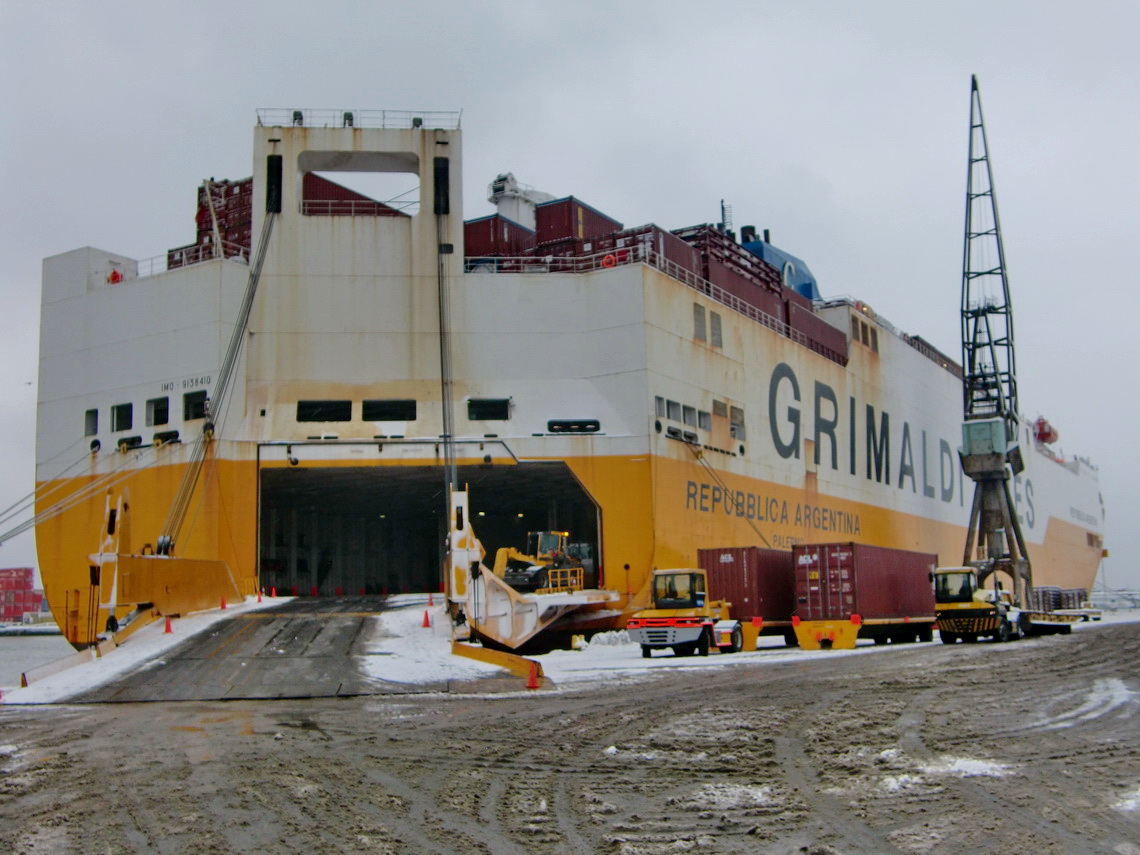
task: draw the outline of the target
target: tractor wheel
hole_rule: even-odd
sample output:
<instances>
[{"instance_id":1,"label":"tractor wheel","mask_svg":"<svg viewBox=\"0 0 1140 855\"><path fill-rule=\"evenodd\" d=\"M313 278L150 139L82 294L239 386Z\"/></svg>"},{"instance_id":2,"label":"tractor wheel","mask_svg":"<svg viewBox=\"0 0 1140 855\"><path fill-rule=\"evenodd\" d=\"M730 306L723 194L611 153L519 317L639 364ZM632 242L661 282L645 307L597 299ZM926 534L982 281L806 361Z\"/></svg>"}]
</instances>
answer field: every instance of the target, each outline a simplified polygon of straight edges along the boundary
<instances>
[{"instance_id":1,"label":"tractor wheel","mask_svg":"<svg viewBox=\"0 0 1140 855\"><path fill-rule=\"evenodd\" d=\"M940 637L943 644L955 644L958 639L958 635L955 633L944 631L940 631Z\"/></svg>"},{"instance_id":2,"label":"tractor wheel","mask_svg":"<svg viewBox=\"0 0 1140 855\"><path fill-rule=\"evenodd\" d=\"M1010 640L1012 632L1010 623L1004 619L999 626L998 630L994 633L993 640L997 643L1006 643Z\"/></svg>"},{"instance_id":3,"label":"tractor wheel","mask_svg":"<svg viewBox=\"0 0 1140 855\"><path fill-rule=\"evenodd\" d=\"M649 645L643 644L641 646L641 656L646 659L651 658L652 653L652 649Z\"/></svg>"},{"instance_id":4,"label":"tractor wheel","mask_svg":"<svg viewBox=\"0 0 1140 855\"><path fill-rule=\"evenodd\" d=\"M733 653L740 652L743 648L743 633L741 628L738 626L733 629L731 636L731 642L730 646L726 648L722 648L722 652L729 653Z\"/></svg>"},{"instance_id":5,"label":"tractor wheel","mask_svg":"<svg viewBox=\"0 0 1140 855\"><path fill-rule=\"evenodd\" d=\"M708 656L710 647L709 630L703 630L695 645L695 654L701 656Z\"/></svg>"}]
</instances>

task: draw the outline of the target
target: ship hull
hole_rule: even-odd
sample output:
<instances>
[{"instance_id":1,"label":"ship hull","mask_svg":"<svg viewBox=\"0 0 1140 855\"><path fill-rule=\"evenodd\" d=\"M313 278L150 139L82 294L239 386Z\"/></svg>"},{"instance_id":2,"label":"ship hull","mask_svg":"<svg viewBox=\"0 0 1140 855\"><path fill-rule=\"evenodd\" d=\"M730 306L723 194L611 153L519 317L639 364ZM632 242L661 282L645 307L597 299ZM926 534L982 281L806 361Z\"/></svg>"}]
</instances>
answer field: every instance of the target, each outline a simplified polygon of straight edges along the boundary
<instances>
[{"instance_id":1,"label":"ship hull","mask_svg":"<svg viewBox=\"0 0 1140 855\"><path fill-rule=\"evenodd\" d=\"M936 553L944 564L961 563L973 487L958 462L962 382L946 359L889 328L862 305L843 300L788 316L823 334L827 347L641 244L563 267L532 257L522 265L463 264L458 130L259 127L255 134L255 165L276 151L299 176L308 168L395 166L420 172L422 212L416 216L308 214L302 181L284 182L282 211L272 233L229 399L212 402L211 440L201 472L188 481L194 441L208 427L197 396L214 395L251 270L240 258L218 258L150 274L138 263L90 247L45 260L37 465L37 545L46 596L73 643L88 643L101 628L93 597L92 557L106 548L108 494L123 498L132 536L120 551L154 552L181 490L192 489L172 555L226 563L240 591L331 595L439 589L449 481L470 488L473 528L487 550L523 544L527 530L565 530L591 564L589 584L622 592L620 604L590 626L615 625L642 601L653 568L696 565L698 548L756 545L787 549L800 542L850 541ZM1081 461L1057 461L1025 427L1021 442L1027 467L1011 485L1038 584L1090 588L1100 559L1103 518L1095 469ZM262 232L265 189L257 166L251 185L254 235ZM450 182L449 205L440 205L440 182ZM450 167L438 166L445 136Z\"/></svg>"}]
</instances>

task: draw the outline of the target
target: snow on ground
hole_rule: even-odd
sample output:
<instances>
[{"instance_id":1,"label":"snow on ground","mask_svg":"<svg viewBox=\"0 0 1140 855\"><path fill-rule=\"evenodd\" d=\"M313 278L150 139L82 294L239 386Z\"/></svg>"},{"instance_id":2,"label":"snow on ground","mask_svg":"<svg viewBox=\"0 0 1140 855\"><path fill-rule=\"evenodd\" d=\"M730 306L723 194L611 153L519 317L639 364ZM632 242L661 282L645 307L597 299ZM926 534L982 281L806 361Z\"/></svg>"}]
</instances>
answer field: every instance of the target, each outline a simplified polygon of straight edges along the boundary
<instances>
[{"instance_id":1,"label":"snow on ground","mask_svg":"<svg viewBox=\"0 0 1140 855\"><path fill-rule=\"evenodd\" d=\"M418 684L450 680L464 680L502 673L498 667L452 654L450 622L442 607L442 596L434 597L434 606L427 607L428 595L407 594L390 597L387 604L392 608L377 617L378 625L366 647L366 656L363 661L365 671L370 677L387 682ZM424 615L429 617L430 627L423 627Z\"/></svg>"},{"instance_id":2,"label":"snow on ground","mask_svg":"<svg viewBox=\"0 0 1140 855\"><path fill-rule=\"evenodd\" d=\"M1013 773L1014 768L1009 765L992 761L949 756L944 756L934 763L921 766L921 771L928 774L946 774L964 778L969 777L1003 777Z\"/></svg>"},{"instance_id":3,"label":"snow on ground","mask_svg":"<svg viewBox=\"0 0 1140 855\"><path fill-rule=\"evenodd\" d=\"M171 619L172 633L165 634L165 620L161 619L137 631L124 642L103 656L44 678L25 688L3 688L3 702L7 704L47 704L60 702L74 694L96 688L145 664L158 659L168 650L233 615L267 608L287 602L290 598L264 598L260 605L255 596L249 596L242 603L230 605L225 609L212 609Z\"/></svg>"},{"instance_id":4,"label":"snow on ground","mask_svg":"<svg viewBox=\"0 0 1140 855\"><path fill-rule=\"evenodd\" d=\"M1115 809L1122 811L1128 812L1140 810L1140 787L1124 794L1120 800L1114 805Z\"/></svg>"},{"instance_id":5,"label":"snow on ground","mask_svg":"<svg viewBox=\"0 0 1140 855\"><path fill-rule=\"evenodd\" d=\"M630 642L624 630L597 635L577 650L561 650L534 657L555 686L587 687L591 684L660 677L677 670L705 670L747 664L777 664L816 658L865 655L913 647L909 645L876 646L871 641L860 641L854 650L809 651L785 647L780 637L760 637L758 650L728 655L713 653L706 657L675 657L672 653L656 651L650 659L642 659L640 647ZM390 597L390 609L376 618L377 624L362 658L364 671L375 679L404 684L421 684L470 679L504 672L489 664L451 654L451 630L439 596L428 606L428 594L409 594ZM106 656L46 678L25 689L3 689L3 702L11 704L57 703L71 695L94 688L162 656L168 649L234 614L278 605L289 598L265 599L261 606L250 596L242 604L188 615L173 621L174 633L165 635L163 620L144 628ZM1106 613L1103 621L1075 624L1075 631L1089 631L1104 624L1140 621L1140 611ZM953 774L996 774L992 771L973 772L963 769L940 769ZM425 611L432 626L423 627Z\"/></svg>"}]
</instances>

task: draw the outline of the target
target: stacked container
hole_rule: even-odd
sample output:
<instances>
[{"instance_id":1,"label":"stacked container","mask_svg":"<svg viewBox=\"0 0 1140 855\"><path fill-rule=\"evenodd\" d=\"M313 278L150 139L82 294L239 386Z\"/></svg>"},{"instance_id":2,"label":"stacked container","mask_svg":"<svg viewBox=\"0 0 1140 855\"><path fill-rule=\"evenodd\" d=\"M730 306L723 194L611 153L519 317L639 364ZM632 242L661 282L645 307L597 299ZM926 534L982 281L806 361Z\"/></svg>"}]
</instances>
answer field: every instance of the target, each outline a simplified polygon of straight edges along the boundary
<instances>
[{"instance_id":1,"label":"stacked container","mask_svg":"<svg viewBox=\"0 0 1140 855\"><path fill-rule=\"evenodd\" d=\"M536 241L539 246L571 239L584 240L620 231L623 227L622 223L613 219L571 196L538 204L535 208L536 230Z\"/></svg>"},{"instance_id":2,"label":"stacked container","mask_svg":"<svg viewBox=\"0 0 1140 855\"><path fill-rule=\"evenodd\" d=\"M33 590L34 580L34 568L0 568L0 623L20 622L26 612L39 612L42 606L42 592Z\"/></svg>"}]
</instances>

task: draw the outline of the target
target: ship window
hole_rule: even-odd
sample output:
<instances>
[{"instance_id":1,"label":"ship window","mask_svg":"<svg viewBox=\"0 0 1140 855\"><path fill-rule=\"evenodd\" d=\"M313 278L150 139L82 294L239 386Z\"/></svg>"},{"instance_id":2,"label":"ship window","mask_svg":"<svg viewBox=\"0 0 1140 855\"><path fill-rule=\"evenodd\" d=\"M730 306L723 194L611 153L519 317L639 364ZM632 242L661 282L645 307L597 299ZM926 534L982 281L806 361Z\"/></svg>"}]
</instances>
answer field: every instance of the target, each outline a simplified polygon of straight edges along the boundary
<instances>
[{"instance_id":1,"label":"ship window","mask_svg":"<svg viewBox=\"0 0 1140 855\"><path fill-rule=\"evenodd\" d=\"M677 402L670 400L667 403L667 418L677 421L681 421L681 405Z\"/></svg>"},{"instance_id":2,"label":"ship window","mask_svg":"<svg viewBox=\"0 0 1140 855\"><path fill-rule=\"evenodd\" d=\"M655 399L655 411L657 417L665 417L666 414L665 401L664 397L657 396Z\"/></svg>"},{"instance_id":3,"label":"ship window","mask_svg":"<svg viewBox=\"0 0 1140 855\"><path fill-rule=\"evenodd\" d=\"M710 413L703 411L698 411L698 427L704 430L711 430L711 418Z\"/></svg>"},{"instance_id":4,"label":"ship window","mask_svg":"<svg viewBox=\"0 0 1140 855\"><path fill-rule=\"evenodd\" d=\"M341 422L351 420L352 402L348 400L302 400L297 402L297 413L296 417L298 422Z\"/></svg>"},{"instance_id":5,"label":"ship window","mask_svg":"<svg viewBox=\"0 0 1140 855\"><path fill-rule=\"evenodd\" d=\"M869 326L865 323L861 323L862 337L862 344L869 346Z\"/></svg>"},{"instance_id":6,"label":"ship window","mask_svg":"<svg viewBox=\"0 0 1140 855\"><path fill-rule=\"evenodd\" d=\"M158 426L167 424L169 421L169 397L161 397L163 398L149 399L146 403L146 422L147 426Z\"/></svg>"},{"instance_id":7,"label":"ship window","mask_svg":"<svg viewBox=\"0 0 1140 855\"><path fill-rule=\"evenodd\" d=\"M111 409L111 431L117 431L127 430L131 429L133 422L133 406L130 402L124 404L114 405Z\"/></svg>"},{"instance_id":8,"label":"ship window","mask_svg":"<svg viewBox=\"0 0 1140 855\"><path fill-rule=\"evenodd\" d=\"M505 399L468 399L468 419L473 421L478 420L509 420L510 404L510 398Z\"/></svg>"},{"instance_id":9,"label":"ship window","mask_svg":"<svg viewBox=\"0 0 1140 855\"><path fill-rule=\"evenodd\" d=\"M685 424L696 426L697 422L696 417L696 411L694 407L688 406L683 406L683 420Z\"/></svg>"},{"instance_id":10,"label":"ship window","mask_svg":"<svg viewBox=\"0 0 1140 855\"><path fill-rule=\"evenodd\" d=\"M716 312L710 312L710 333L711 343L713 347L723 347L722 336L721 315Z\"/></svg>"},{"instance_id":11,"label":"ship window","mask_svg":"<svg viewBox=\"0 0 1140 855\"><path fill-rule=\"evenodd\" d=\"M417 417L417 400L401 399L378 399L376 400L364 400L362 406L362 421L414 421Z\"/></svg>"},{"instance_id":12,"label":"ship window","mask_svg":"<svg viewBox=\"0 0 1140 855\"><path fill-rule=\"evenodd\" d=\"M701 341L706 340L706 329L705 308L699 304L693 303L694 323L694 339Z\"/></svg>"},{"instance_id":13,"label":"ship window","mask_svg":"<svg viewBox=\"0 0 1140 855\"><path fill-rule=\"evenodd\" d=\"M207 392L205 390L194 391L183 395L183 420L187 421L206 417Z\"/></svg>"},{"instance_id":14,"label":"ship window","mask_svg":"<svg viewBox=\"0 0 1140 855\"><path fill-rule=\"evenodd\" d=\"M735 406L730 408L730 433L733 438L739 440L746 440L746 434L743 409Z\"/></svg>"},{"instance_id":15,"label":"ship window","mask_svg":"<svg viewBox=\"0 0 1140 855\"><path fill-rule=\"evenodd\" d=\"M90 409L85 411L84 428L84 436L94 436L98 434L98 409Z\"/></svg>"},{"instance_id":16,"label":"ship window","mask_svg":"<svg viewBox=\"0 0 1140 855\"><path fill-rule=\"evenodd\" d=\"M724 401L714 400L713 405L713 415L720 417L727 417L728 413L727 405Z\"/></svg>"},{"instance_id":17,"label":"ship window","mask_svg":"<svg viewBox=\"0 0 1140 855\"><path fill-rule=\"evenodd\" d=\"M877 329L871 326L870 331L870 346L873 351L877 353L879 350Z\"/></svg>"}]
</instances>

